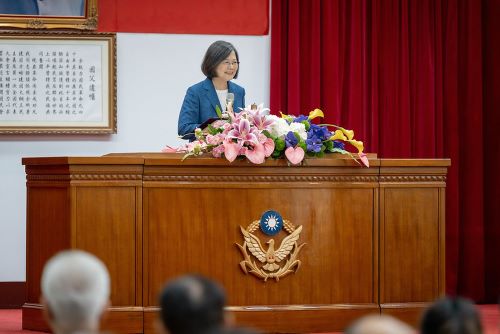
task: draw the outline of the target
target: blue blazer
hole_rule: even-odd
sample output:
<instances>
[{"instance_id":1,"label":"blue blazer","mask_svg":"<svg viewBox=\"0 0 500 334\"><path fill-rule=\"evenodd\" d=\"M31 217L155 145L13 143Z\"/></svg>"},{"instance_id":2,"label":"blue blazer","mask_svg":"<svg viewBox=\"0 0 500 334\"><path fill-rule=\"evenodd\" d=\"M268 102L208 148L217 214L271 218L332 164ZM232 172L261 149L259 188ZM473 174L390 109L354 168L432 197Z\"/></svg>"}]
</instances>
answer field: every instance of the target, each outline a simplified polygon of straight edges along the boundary
<instances>
[{"instance_id":1,"label":"blue blazer","mask_svg":"<svg viewBox=\"0 0 500 334\"><path fill-rule=\"evenodd\" d=\"M216 105L222 110L216 91L211 79L207 78L205 80L194 85L188 88L180 112L178 122L178 134L185 139L194 140L194 130L202 123L211 118L217 118ZM245 91L243 87L229 81L228 84L228 92L233 93L235 97L233 105L233 111L238 112L245 107Z\"/></svg>"}]
</instances>

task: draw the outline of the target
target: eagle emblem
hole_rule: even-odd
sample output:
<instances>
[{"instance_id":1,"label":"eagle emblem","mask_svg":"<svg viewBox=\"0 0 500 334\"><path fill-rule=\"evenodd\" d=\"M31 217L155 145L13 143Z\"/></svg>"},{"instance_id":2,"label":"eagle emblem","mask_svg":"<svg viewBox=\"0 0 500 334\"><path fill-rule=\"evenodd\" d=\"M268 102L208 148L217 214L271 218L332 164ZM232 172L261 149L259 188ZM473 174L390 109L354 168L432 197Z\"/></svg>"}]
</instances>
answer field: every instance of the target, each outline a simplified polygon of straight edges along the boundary
<instances>
[{"instance_id":1,"label":"eagle emblem","mask_svg":"<svg viewBox=\"0 0 500 334\"><path fill-rule=\"evenodd\" d=\"M253 234L260 226L264 233L268 234L262 227L261 221L257 220L248 225L247 230L240 226L240 229L244 240L243 245L235 243L245 259L239 263L241 268L245 274L252 274L266 281L269 278L274 278L277 282L281 278L291 273L295 273L299 268L302 262L296 258L305 243L298 245L297 241L302 230L302 226L295 228L288 220L283 220L283 228L288 234L281 242L277 250L275 247L275 239L270 239L264 243L268 245L265 249L259 238ZM251 256L261 263L259 265Z\"/></svg>"}]
</instances>

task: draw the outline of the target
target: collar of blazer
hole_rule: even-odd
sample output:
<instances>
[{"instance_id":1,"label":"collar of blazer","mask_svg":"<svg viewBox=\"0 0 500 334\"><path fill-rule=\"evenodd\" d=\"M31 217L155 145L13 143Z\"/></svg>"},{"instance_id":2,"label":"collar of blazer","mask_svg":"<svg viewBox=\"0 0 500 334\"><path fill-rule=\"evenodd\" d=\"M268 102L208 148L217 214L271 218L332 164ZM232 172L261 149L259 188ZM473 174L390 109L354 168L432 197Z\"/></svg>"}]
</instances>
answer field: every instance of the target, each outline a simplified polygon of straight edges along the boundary
<instances>
[{"instance_id":1,"label":"collar of blazer","mask_svg":"<svg viewBox=\"0 0 500 334\"><path fill-rule=\"evenodd\" d=\"M203 81L203 87L205 91L205 93L212 105L214 111L215 113L216 107L218 104L222 112L223 111L224 111L220 105L218 97L215 88L211 79L207 78ZM234 93L234 84L230 81L228 81L228 92L235 94Z\"/></svg>"}]
</instances>

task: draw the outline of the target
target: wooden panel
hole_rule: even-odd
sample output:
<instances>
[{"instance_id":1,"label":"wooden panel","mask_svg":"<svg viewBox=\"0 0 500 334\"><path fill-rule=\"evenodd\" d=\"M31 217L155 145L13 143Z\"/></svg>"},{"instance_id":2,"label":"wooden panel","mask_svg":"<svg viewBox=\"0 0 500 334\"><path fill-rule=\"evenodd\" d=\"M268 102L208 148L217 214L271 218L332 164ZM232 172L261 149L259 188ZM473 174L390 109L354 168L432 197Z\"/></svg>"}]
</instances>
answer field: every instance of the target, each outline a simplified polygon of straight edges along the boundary
<instances>
[{"instance_id":1,"label":"wooden panel","mask_svg":"<svg viewBox=\"0 0 500 334\"><path fill-rule=\"evenodd\" d=\"M384 314L393 316L399 319L416 328L419 328L419 326L423 312L432 304L430 303L405 303L401 304L381 304L381 313Z\"/></svg>"},{"instance_id":2,"label":"wooden panel","mask_svg":"<svg viewBox=\"0 0 500 334\"><path fill-rule=\"evenodd\" d=\"M446 289L446 279L445 274L446 268L445 264L446 258L446 243L445 245L446 237L445 210L446 206L445 193L445 187L439 189L439 232L438 230L439 236L439 292L440 296L444 296Z\"/></svg>"},{"instance_id":3,"label":"wooden panel","mask_svg":"<svg viewBox=\"0 0 500 334\"><path fill-rule=\"evenodd\" d=\"M350 305L346 307L332 307L304 309L263 310L259 311L254 310L248 311L232 311L235 317L236 323L240 325L257 328L266 332L279 333L315 333L328 332L330 333L334 331L341 332L356 319L362 316L369 314L380 313L378 305L363 305L356 307Z\"/></svg>"},{"instance_id":4,"label":"wooden panel","mask_svg":"<svg viewBox=\"0 0 500 334\"><path fill-rule=\"evenodd\" d=\"M204 274L222 283L228 292L230 305L278 305L303 304L372 303L378 292L373 285L375 269L373 223L373 189L341 189L327 188L299 189L272 189L280 185L268 185L266 189L234 189L206 188L195 189L177 188L149 188L144 190L147 194L147 210L144 215L148 217L146 256L148 282L145 287L145 306L157 305L157 295L166 280L183 273L196 272ZM259 219L262 213L270 209L277 210L295 226L302 225L303 229L298 243L307 243L298 258L303 262L298 272L277 282L271 280L265 283L253 276L245 275L238 266L242 257L234 242L243 243L239 226L247 227L252 221ZM255 232L263 241L271 238Z\"/></svg>"},{"instance_id":5,"label":"wooden panel","mask_svg":"<svg viewBox=\"0 0 500 334\"><path fill-rule=\"evenodd\" d=\"M383 199L383 216L381 220L381 303L425 302L434 300L439 294L439 209L439 188L411 188L386 188L381 192Z\"/></svg>"},{"instance_id":6,"label":"wooden panel","mask_svg":"<svg viewBox=\"0 0 500 334\"><path fill-rule=\"evenodd\" d=\"M135 291L136 287L136 272L142 273L142 267L136 265L136 256L142 258L142 254L136 254L136 224L141 223L136 221L136 187L76 187L76 247L91 252L100 258L107 266L110 273L112 283L111 288L111 301L114 306L140 305L143 300L137 300Z\"/></svg>"},{"instance_id":7,"label":"wooden panel","mask_svg":"<svg viewBox=\"0 0 500 334\"><path fill-rule=\"evenodd\" d=\"M380 310L378 304L365 304L363 305L342 305L320 306L307 306L271 307L247 309L239 307L228 307L226 310L238 326L256 328L268 333L320 333L336 331L340 332L343 330L356 319L367 314L380 314ZM155 307L145 308L144 317L144 334L150 334L157 333L159 309Z\"/></svg>"},{"instance_id":8,"label":"wooden panel","mask_svg":"<svg viewBox=\"0 0 500 334\"><path fill-rule=\"evenodd\" d=\"M147 307L149 308L144 308L144 326L143 330L144 334L150 334L161 333L161 331L157 328L161 326L159 314L159 308L155 307Z\"/></svg>"},{"instance_id":9,"label":"wooden panel","mask_svg":"<svg viewBox=\"0 0 500 334\"><path fill-rule=\"evenodd\" d=\"M103 315L101 323L101 329L105 332L109 331L116 333L143 333L143 307L125 307L123 308L109 308ZM25 330L32 330L50 332L50 328L44 316L42 305L38 304L24 304L22 312L22 328Z\"/></svg>"},{"instance_id":10,"label":"wooden panel","mask_svg":"<svg viewBox=\"0 0 500 334\"><path fill-rule=\"evenodd\" d=\"M143 333L144 312L142 307L112 307L105 313L102 319L102 323L101 328L104 333L108 331L116 333Z\"/></svg>"},{"instance_id":11,"label":"wooden panel","mask_svg":"<svg viewBox=\"0 0 500 334\"><path fill-rule=\"evenodd\" d=\"M22 310L22 330L28 330L39 331L50 332L50 328L44 316L42 306L39 304L24 304Z\"/></svg>"},{"instance_id":12,"label":"wooden panel","mask_svg":"<svg viewBox=\"0 0 500 334\"><path fill-rule=\"evenodd\" d=\"M221 282L228 291L230 310L239 322L273 332L328 332L341 330L356 317L379 310L415 324L422 308L444 291L444 210L446 170L450 160L377 159L375 155L369 155L371 168L360 168L351 160L333 154L321 159L307 159L302 167L289 167L284 160L269 160L258 166L239 160L231 164L224 160L205 157L181 161L181 154L114 154L106 157L66 157L25 159L28 184L27 233L27 286L28 304L23 305L23 327L36 330L46 328L38 305L40 276L45 261L59 250L74 247L83 248L102 258L109 268L112 278L112 303L117 306L104 320L104 328L117 332L152 332L158 293L167 279L189 272L198 272ZM268 209L275 209L295 225L304 226L298 243L306 243L299 256L302 263L298 272L276 282L271 279L265 283L253 276L245 275L238 266L242 257L234 243L243 243L239 225L246 227ZM270 238L255 231L263 243ZM286 234L282 232L275 240L278 245Z\"/></svg>"},{"instance_id":13,"label":"wooden panel","mask_svg":"<svg viewBox=\"0 0 500 334\"><path fill-rule=\"evenodd\" d=\"M40 298L40 283L42 271L46 261L56 253L64 249L70 248L70 210L68 189L65 184L60 184L56 187L45 187L29 186L27 194L27 275L27 289L26 302L38 303Z\"/></svg>"},{"instance_id":14,"label":"wooden panel","mask_svg":"<svg viewBox=\"0 0 500 334\"><path fill-rule=\"evenodd\" d=\"M16 309L21 307L25 303L26 295L26 282L0 282L0 309Z\"/></svg>"}]
</instances>

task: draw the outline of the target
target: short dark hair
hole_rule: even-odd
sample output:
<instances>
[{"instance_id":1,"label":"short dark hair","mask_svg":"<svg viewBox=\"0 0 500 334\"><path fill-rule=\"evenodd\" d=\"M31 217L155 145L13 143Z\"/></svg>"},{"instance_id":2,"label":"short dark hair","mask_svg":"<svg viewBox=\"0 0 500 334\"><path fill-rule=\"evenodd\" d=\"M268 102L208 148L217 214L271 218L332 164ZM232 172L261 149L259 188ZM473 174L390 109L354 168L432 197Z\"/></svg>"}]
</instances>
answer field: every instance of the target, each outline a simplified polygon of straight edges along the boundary
<instances>
[{"instance_id":1,"label":"short dark hair","mask_svg":"<svg viewBox=\"0 0 500 334\"><path fill-rule=\"evenodd\" d=\"M164 325L169 332L173 334L192 334L212 331L223 326L224 318L225 293L222 287L216 283L204 277L197 275L187 275L176 279L166 285L160 296L161 314L161 318Z\"/></svg>"},{"instance_id":2,"label":"short dark hair","mask_svg":"<svg viewBox=\"0 0 500 334\"><path fill-rule=\"evenodd\" d=\"M422 318L421 325L421 334L482 334L482 329L479 314L473 302L467 299L456 297L446 297L437 301L426 310Z\"/></svg>"},{"instance_id":3,"label":"short dark hair","mask_svg":"<svg viewBox=\"0 0 500 334\"><path fill-rule=\"evenodd\" d=\"M239 56L237 51L235 47L230 43L225 41L220 40L211 44L207 50L204 57L201 65L201 69L204 74L210 79L216 76L216 70L217 66L229 56L232 51L234 51L236 56L237 61L239 62ZM235 80L238 76L239 70L239 65L234 76Z\"/></svg>"}]
</instances>

